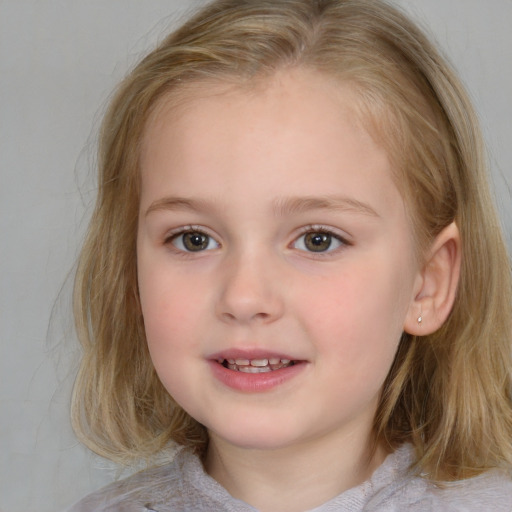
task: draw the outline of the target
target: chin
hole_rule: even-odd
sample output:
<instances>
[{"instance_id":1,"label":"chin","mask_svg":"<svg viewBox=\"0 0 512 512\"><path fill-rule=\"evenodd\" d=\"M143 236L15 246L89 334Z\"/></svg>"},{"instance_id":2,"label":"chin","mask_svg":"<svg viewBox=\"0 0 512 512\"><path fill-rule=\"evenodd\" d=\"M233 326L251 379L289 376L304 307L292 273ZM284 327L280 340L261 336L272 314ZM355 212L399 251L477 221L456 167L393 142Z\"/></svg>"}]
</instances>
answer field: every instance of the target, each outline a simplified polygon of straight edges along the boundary
<instances>
[{"instance_id":1,"label":"chin","mask_svg":"<svg viewBox=\"0 0 512 512\"><path fill-rule=\"evenodd\" d=\"M209 433L238 448L252 450L275 450L288 447L300 441L301 437L297 432L293 432L283 428L282 424L276 423L270 427L259 425L248 426L246 425L241 426L232 425L232 428L227 429L209 430Z\"/></svg>"}]
</instances>

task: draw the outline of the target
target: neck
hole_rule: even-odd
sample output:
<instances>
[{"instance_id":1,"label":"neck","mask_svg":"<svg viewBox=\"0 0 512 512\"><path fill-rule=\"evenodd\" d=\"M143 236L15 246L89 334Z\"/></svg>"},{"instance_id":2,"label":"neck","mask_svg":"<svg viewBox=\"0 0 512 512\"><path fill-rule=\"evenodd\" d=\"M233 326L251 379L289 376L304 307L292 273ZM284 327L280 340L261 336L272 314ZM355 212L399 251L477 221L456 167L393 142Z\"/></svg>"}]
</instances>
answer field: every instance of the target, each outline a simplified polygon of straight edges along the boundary
<instances>
[{"instance_id":1,"label":"neck","mask_svg":"<svg viewBox=\"0 0 512 512\"><path fill-rule=\"evenodd\" d=\"M387 454L380 445L373 453L370 449L369 437L362 439L357 434L334 440L329 436L278 449L250 449L233 446L211 433L205 465L206 471L224 487L234 497L246 502L262 512L276 511L293 512L314 508L330 500L339 494L364 482L382 462Z\"/></svg>"}]
</instances>

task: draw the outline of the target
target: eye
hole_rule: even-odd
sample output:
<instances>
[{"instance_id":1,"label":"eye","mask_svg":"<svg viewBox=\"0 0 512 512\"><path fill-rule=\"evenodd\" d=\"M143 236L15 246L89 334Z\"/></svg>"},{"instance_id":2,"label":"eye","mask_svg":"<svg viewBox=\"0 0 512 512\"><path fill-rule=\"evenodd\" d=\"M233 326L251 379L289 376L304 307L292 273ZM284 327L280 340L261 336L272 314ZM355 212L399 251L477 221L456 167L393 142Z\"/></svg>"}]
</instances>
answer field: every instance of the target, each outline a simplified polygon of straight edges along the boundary
<instances>
[{"instance_id":1,"label":"eye","mask_svg":"<svg viewBox=\"0 0 512 512\"><path fill-rule=\"evenodd\" d=\"M178 249L185 252L198 252L215 249L219 247L218 242L207 234L197 230L186 231L171 236L170 242Z\"/></svg>"},{"instance_id":2,"label":"eye","mask_svg":"<svg viewBox=\"0 0 512 512\"><path fill-rule=\"evenodd\" d=\"M330 232L319 230L312 230L303 234L294 242L293 247L300 250L304 251L317 253L328 252L335 250L344 245L349 245L344 240Z\"/></svg>"}]
</instances>

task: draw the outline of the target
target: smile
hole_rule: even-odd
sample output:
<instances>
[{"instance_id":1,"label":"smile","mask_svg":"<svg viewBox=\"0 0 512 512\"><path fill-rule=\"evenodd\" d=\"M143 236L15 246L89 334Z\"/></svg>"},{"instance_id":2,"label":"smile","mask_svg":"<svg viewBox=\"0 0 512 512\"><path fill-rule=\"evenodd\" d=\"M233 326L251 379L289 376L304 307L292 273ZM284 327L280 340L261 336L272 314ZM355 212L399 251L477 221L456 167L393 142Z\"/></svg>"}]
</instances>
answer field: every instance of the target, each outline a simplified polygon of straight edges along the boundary
<instances>
[{"instance_id":1,"label":"smile","mask_svg":"<svg viewBox=\"0 0 512 512\"><path fill-rule=\"evenodd\" d=\"M219 363L226 368L235 371L246 373L251 373L255 374L260 373L267 373L294 365L296 363L288 359L272 358L265 358L261 359L218 359Z\"/></svg>"},{"instance_id":2,"label":"smile","mask_svg":"<svg viewBox=\"0 0 512 512\"><path fill-rule=\"evenodd\" d=\"M214 377L224 385L238 392L251 393L266 392L280 387L290 380L297 378L309 367L308 361L294 359L284 354L271 354L258 350L243 350L233 349L223 353L218 353L208 359Z\"/></svg>"}]
</instances>

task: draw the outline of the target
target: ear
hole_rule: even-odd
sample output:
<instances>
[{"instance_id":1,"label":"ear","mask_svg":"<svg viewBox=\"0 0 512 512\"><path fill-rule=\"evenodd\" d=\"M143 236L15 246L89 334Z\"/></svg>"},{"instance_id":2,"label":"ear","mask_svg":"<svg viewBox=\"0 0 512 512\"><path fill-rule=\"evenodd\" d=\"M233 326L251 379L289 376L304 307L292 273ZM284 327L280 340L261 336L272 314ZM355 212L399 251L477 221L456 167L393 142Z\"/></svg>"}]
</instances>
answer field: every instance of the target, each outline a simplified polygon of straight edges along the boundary
<instances>
[{"instance_id":1,"label":"ear","mask_svg":"<svg viewBox=\"0 0 512 512\"><path fill-rule=\"evenodd\" d=\"M460 274L461 260L461 244L459 231L455 223L451 223L437 236L428 253L423 267L418 274L415 285L414 296L405 320L404 329L407 333L420 336L431 334L440 328L446 320L453 306Z\"/></svg>"}]
</instances>

